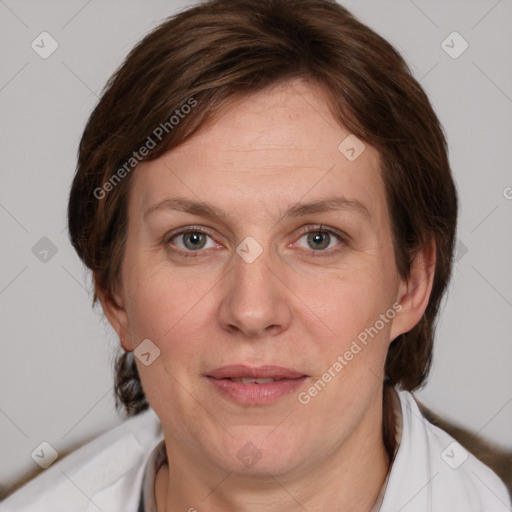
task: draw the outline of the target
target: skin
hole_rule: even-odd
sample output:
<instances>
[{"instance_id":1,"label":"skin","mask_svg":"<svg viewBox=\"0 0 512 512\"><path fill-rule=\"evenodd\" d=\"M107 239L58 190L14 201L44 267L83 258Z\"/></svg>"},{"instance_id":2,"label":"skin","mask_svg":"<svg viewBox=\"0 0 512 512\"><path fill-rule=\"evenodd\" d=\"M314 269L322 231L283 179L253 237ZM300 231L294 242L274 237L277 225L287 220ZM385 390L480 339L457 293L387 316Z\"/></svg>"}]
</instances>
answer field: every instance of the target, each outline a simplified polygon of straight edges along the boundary
<instances>
[{"instance_id":1,"label":"skin","mask_svg":"<svg viewBox=\"0 0 512 512\"><path fill-rule=\"evenodd\" d=\"M350 133L334 120L319 87L296 79L231 103L208 125L186 143L155 160L140 164L132 178L129 202L127 240L120 281L112 295L101 294L105 314L123 341L124 350L133 350L147 337L160 349L160 355L148 367L136 361L149 403L160 418L170 464L159 471L155 489L159 511L262 511L322 510L368 511L377 498L390 466L381 435L384 365L389 344L419 321L428 303L435 261L432 244L418 254L408 280L400 279L395 266L390 223L377 151L369 145L355 161L349 161L337 148ZM267 405L250 406L237 404L224 397L203 377L207 372L224 365L241 363L251 366L270 364L290 368L309 376L298 391ZM397 302L402 310L305 406L298 401L297 393L307 391L348 348L359 333L371 326ZM345 209L292 218L281 216L290 205L334 196L361 202L369 212ZM212 218L161 208L143 216L147 210L164 199L177 196L211 203L225 211L225 218ZM235 250L248 235L254 238L264 251L254 262L248 264ZM318 236L319 224L345 235L345 242L333 233L328 240L312 241L300 229L306 227ZM250 441L262 457L249 468L236 455ZM198 251L190 240L199 227L209 231ZM190 227L188 236L176 236L177 229Z\"/></svg>"}]
</instances>

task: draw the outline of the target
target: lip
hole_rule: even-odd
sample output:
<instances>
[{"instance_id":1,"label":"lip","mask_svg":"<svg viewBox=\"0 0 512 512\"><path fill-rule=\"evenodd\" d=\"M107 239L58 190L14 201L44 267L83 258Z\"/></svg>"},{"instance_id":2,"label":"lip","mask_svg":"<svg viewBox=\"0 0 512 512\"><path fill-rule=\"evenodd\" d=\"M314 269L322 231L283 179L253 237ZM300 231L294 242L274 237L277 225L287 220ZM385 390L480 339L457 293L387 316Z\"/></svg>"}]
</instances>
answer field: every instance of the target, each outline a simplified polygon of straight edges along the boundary
<instances>
[{"instance_id":1,"label":"lip","mask_svg":"<svg viewBox=\"0 0 512 512\"><path fill-rule=\"evenodd\" d=\"M230 378L264 378L287 379L293 379L305 376L302 373L286 368L278 366L267 365L256 367L252 367L239 364L241 365L230 365L221 367L209 372L207 376L217 379Z\"/></svg>"},{"instance_id":2,"label":"lip","mask_svg":"<svg viewBox=\"0 0 512 512\"><path fill-rule=\"evenodd\" d=\"M218 368L208 373L206 377L213 387L224 396L237 403L245 405L262 405L272 403L296 391L303 383L308 376L299 372L284 367L269 365L254 367L243 365L230 365ZM231 381L240 378L265 379L273 378L277 381L265 383L246 383Z\"/></svg>"}]
</instances>

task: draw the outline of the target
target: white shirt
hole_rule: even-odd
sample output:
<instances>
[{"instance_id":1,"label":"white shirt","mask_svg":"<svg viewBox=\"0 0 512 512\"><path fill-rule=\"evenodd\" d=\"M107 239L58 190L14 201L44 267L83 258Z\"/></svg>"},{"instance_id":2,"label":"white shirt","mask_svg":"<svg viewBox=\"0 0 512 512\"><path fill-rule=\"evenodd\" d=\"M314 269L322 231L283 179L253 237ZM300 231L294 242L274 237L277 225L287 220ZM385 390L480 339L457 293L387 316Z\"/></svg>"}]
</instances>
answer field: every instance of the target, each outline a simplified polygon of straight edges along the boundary
<instances>
[{"instance_id":1,"label":"white shirt","mask_svg":"<svg viewBox=\"0 0 512 512\"><path fill-rule=\"evenodd\" d=\"M0 512L141 512L154 512L154 478L158 466L163 460L163 437L160 423L154 412L150 409L135 417L131 418L55 463L0 504ZM402 418L400 443L394 458L376 510L386 512L512 512L512 502L504 484L493 471L461 447L450 435L427 421L422 415L411 393L397 390L400 401ZM145 489L143 502L146 509L140 508L143 488Z\"/></svg>"}]
</instances>

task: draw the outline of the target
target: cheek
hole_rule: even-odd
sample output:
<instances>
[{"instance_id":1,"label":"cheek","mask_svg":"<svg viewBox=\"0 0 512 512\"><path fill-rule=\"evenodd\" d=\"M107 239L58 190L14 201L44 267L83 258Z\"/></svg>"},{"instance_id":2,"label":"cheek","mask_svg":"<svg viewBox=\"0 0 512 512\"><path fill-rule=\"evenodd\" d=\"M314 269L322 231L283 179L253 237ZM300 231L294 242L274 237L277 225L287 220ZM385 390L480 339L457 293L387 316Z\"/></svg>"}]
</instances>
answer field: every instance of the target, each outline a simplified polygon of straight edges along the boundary
<instances>
[{"instance_id":1,"label":"cheek","mask_svg":"<svg viewBox=\"0 0 512 512\"><path fill-rule=\"evenodd\" d=\"M291 287L299 300L296 301L297 307L310 318L309 325L316 318L319 330L323 328L327 338L332 338L334 345L339 345L357 336L361 331L375 323L380 314L384 314L393 305L394 293L396 285L389 271L382 266L378 261L369 258L365 261L361 261L356 264L344 266L333 270L298 275Z\"/></svg>"},{"instance_id":2,"label":"cheek","mask_svg":"<svg viewBox=\"0 0 512 512\"><path fill-rule=\"evenodd\" d=\"M163 267L149 272L132 273L132 278L129 282L130 300L127 309L127 313L132 337L136 346L144 339L149 338L163 351L176 350L182 347L193 347L190 341L194 339L199 339L198 333L205 330L204 324L208 318L207 305L215 280L199 271L185 276L167 267Z\"/></svg>"},{"instance_id":3,"label":"cheek","mask_svg":"<svg viewBox=\"0 0 512 512\"><path fill-rule=\"evenodd\" d=\"M305 352L312 360L316 360L313 383L320 381L318 385L307 390L304 399L308 400L322 393L323 399L314 402L313 408L321 408L330 403L327 407L346 407L349 396L358 396L365 390L370 393L383 378L383 369L389 346L390 330L397 311L394 307L394 288L396 284L391 274L382 266L374 262L370 264L341 269L329 278L318 278L309 280L298 289L297 295L304 298L308 308L302 307L304 318L309 319L302 324L309 330L310 345L305 348ZM323 391L324 383L330 389Z\"/></svg>"}]
</instances>

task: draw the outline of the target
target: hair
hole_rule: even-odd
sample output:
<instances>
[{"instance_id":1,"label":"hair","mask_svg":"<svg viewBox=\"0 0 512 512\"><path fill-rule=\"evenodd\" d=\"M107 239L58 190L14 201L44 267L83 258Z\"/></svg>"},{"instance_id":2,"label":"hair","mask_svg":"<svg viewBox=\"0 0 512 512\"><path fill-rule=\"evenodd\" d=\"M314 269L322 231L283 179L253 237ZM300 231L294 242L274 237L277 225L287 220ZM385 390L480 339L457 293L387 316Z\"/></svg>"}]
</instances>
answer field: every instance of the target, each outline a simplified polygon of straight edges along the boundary
<instances>
[{"instance_id":1,"label":"hair","mask_svg":"<svg viewBox=\"0 0 512 512\"><path fill-rule=\"evenodd\" d=\"M458 205L457 196L449 165L446 140L440 123L425 93L398 52L384 39L358 20L342 6L331 0L209 0L167 19L138 43L108 82L86 125L79 147L77 171L71 188L68 209L69 232L73 246L94 277L93 306L99 297L110 297L119 279L127 230L127 207L132 171L139 161L153 160L189 139L229 102L292 79L302 79L322 87L334 118L358 138L378 149L390 218L397 271L402 278L408 278L414 256L431 241L435 242L436 262L430 298L423 316L414 328L396 338L390 346L385 364L384 405L391 402L385 390L397 385L411 391L424 384L431 365L435 324L441 300L451 274ZM129 416L137 414L148 407L132 352L118 356L115 371L116 404Z\"/></svg>"}]
</instances>

